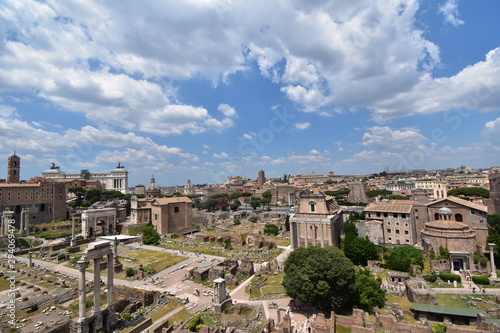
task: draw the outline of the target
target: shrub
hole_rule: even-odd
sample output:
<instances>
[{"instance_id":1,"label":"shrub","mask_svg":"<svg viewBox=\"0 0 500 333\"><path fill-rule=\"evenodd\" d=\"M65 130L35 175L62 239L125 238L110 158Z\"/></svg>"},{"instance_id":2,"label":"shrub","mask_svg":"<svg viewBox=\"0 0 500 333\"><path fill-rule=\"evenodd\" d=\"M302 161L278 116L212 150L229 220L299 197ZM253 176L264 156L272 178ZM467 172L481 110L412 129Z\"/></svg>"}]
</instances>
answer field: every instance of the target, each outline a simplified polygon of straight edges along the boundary
<instances>
[{"instance_id":1,"label":"shrub","mask_svg":"<svg viewBox=\"0 0 500 333\"><path fill-rule=\"evenodd\" d=\"M472 280L475 284L488 285L489 285L489 278L486 276L474 276L473 275Z\"/></svg>"},{"instance_id":2,"label":"shrub","mask_svg":"<svg viewBox=\"0 0 500 333\"><path fill-rule=\"evenodd\" d=\"M249 221L253 223L256 223L258 220L259 219L255 216L253 216L249 218Z\"/></svg>"},{"instance_id":3,"label":"shrub","mask_svg":"<svg viewBox=\"0 0 500 333\"><path fill-rule=\"evenodd\" d=\"M133 277L135 274L136 273L134 269L130 267L128 267L125 271L126 278L127 277Z\"/></svg>"},{"instance_id":4,"label":"shrub","mask_svg":"<svg viewBox=\"0 0 500 333\"><path fill-rule=\"evenodd\" d=\"M425 278L423 279L429 282L433 283L437 280L437 276L435 275L426 275L422 277Z\"/></svg>"},{"instance_id":5,"label":"shrub","mask_svg":"<svg viewBox=\"0 0 500 333\"><path fill-rule=\"evenodd\" d=\"M130 313L125 313L124 315L123 313L122 319L125 321L130 321L132 318Z\"/></svg>"},{"instance_id":6,"label":"shrub","mask_svg":"<svg viewBox=\"0 0 500 333\"><path fill-rule=\"evenodd\" d=\"M432 332L435 333L446 333L447 331L447 326L445 324L439 323L437 323L432 325Z\"/></svg>"},{"instance_id":7,"label":"shrub","mask_svg":"<svg viewBox=\"0 0 500 333\"><path fill-rule=\"evenodd\" d=\"M38 304L32 304L30 307L30 312L32 312L37 311L39 307Z\"/></svg>"},{"instance_id":8,"label":"shrub","mask_svg":"<svg viewBox=\"0 0 500 333\"><path fill-rule=\"evenodd\" d=\"M461 278L460 275L449 273L440 273L439 276L443 281L454 281L461 282Z\"/></svg>"},{"instance_id":9,"label":"shrub","mask_svg":"<svg viewBox=\"0 0 500 333\"><path fill-rule=\"evenodd\" d=\"M61 253L61 254L58 255L58 261L62 261L66 260L66 254Z\"/></svg>"}]
</instances>

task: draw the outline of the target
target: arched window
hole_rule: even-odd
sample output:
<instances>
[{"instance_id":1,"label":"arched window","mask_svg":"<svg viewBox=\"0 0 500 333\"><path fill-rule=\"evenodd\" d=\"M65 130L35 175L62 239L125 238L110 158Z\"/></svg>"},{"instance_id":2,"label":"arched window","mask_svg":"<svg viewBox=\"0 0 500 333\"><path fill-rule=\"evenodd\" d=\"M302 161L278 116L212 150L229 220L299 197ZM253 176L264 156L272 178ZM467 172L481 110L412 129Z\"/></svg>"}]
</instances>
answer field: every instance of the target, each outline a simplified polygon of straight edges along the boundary
<instances>
[{"instance_id":1,"label":"arched window","mask_svg":"<svg viewBox=\"0 0 500 333\"><path fill-rule=\"evenodd\" d=\"M178 213L179 212L179 208L180 207L176 206L174 208L174 213Z\"/></svg>"},{"instance_id":2,"label":"arched window","mask_svg":"<svg viewBox=\"0 0 500 333\"><path fill-rule=\"evenodd\" d=\"M310 201L312 202L309 203L310 207L310 212L314 212L316 211L315 207L316 209L315 205L316 206L315 202Z\"/></svg>"},{"instance_id":3,"label":"arched window","mask_svg":"<svg viewBox=\"0 0 500 333\"><path fill-rule=\"evenodd\" d=\"M462 214L457 213L456 215L455 213L455 221L462 222L463 222L463 218Z\"/></svg>"},{"instance_id":4,"label":"arched window","mask_svg":"<svg viewBox=\"0 0 500 333\"><path fill-rule=\"evenodd\" d=\"M437 220L439 220L439 214L437 213L434 214L434 219Z\"/></svg>"}]
</instances>

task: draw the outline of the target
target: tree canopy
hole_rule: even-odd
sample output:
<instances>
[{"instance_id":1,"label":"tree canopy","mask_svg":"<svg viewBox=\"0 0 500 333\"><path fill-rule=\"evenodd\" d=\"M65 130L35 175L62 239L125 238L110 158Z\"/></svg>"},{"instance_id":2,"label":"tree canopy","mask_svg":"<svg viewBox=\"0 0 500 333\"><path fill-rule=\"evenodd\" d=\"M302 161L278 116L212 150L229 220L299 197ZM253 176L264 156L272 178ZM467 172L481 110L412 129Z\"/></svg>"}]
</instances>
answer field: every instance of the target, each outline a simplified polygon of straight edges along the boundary
<instances>
[{"instance_id":1,"label":"tree canopy","mask_svg":"<svg viewBox=\"0 0 500 333\"><path fill-rule=\"evenodd\" d=\"M355 302L359 308L369 313L373 313L375 306L382 308L385 304L385 290L381 288L382 280L378 277L374 277L368 269L362 269L357 272L355 285L356 289L356 300Z\"/></svg>"},{"instance_id":2,"label":"tree canopy","mask_svg":"<svg viewBox=\"0 0 500 333\"><path fill-rule=\"evenodd\" d=\"M422 269L424 257L422 251L410 246L404 246L395 248L388 253L384 257L385 263L385 267L393 270L406 272L410 272L411 263Z\"/></svg>"},{"instance_id":3,"label":"tree canopy","mask_svg":"<svg viewBox=\"0 0 500 333\"><path fill-rule=\"evenodd\" d=\"M272 224L266 224L264 227L264 234L269 235L274 235L274 236L278 234L279 233L279 229L276 225Z\"/></svg>"},{"instance_id":4,"label":"tree canopy","mask_svg":"<svg viewBox=\"0 0 500 333\"><path fill-rule=\"evenodd\" d=\"M466 187L462 188L458 188L448 191L448 196L457 196L455 197L464 196L481 197L485 198L489 198L490 192L489 190L484 188L478 187Z\"/></svg>"},{"instance_id":5,"label":"tree canopy","mask_svg":"<svg viewBox=\"0 0 500 333\"><path fill-rule=\"evenodd\" d=\"M379 257L379 251L377 246L367 238L358 237L358 231L356 226L354 222L349 221L344 224L344 233L345 235L343 243L343 249L345 254L355 265L359 265L366 266L368 260L377 260Z\"/></svg>"},{"instance_id":6,"label":"tree canopy","mask_svg":"<svg viewBox=\"0 0 500 333\"><path fill-rule=\"evenodd\" d=\"M324 310L333 310L338 312L350 308L355 290L355 284L356 272L355 267L352 263L343 253L340 249L333 247L326 247L322 248L315 246L304 248L298 248L293 251L285 261L284 265L285 277L284 275L283 285L288 295L301 301L307 303L317 306Z\"/></svg>"}]
</instances>

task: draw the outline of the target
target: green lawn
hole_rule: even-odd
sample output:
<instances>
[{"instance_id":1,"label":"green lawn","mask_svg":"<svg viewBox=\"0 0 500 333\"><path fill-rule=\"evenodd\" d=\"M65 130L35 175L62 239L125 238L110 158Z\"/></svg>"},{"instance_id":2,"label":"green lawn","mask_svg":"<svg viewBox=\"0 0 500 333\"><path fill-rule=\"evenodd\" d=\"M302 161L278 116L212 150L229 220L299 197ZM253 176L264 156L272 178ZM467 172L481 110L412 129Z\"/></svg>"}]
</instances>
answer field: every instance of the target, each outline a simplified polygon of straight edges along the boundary
<instances>
[{"instance_id":1,"label":"green lawn","mask_svg":"<svg viewBox=\"0 0 500 333\"><path fill-rule=\"evenodd\" d=\"M284 274L283 272L279 272L276 276L273 271L269 274L265 273L258 277L254 277L250 283L246 286L245 291L250 295L250 299L256 299L264 297L280 296L286 293L282 285Z\"/></svg>"},{"instance_id":2,"label":"green lawn","mask_svg":"<svg viewBox=\"0 0 500 333\"><path fill-rule=\"evenodd\" d=\"M120 261L123 265L123 273L118 274L117 278L126 279L124 271L129 267L135 268L141 263L145 272L151 271L155 272L159 272L169 267L186 260L186 257L175 255L168 253L149 250L142 249L142 250L131 251L128 253L126 253L126 257L136 259L132 261L121 258Z\"/></svg>"}]
</instances>

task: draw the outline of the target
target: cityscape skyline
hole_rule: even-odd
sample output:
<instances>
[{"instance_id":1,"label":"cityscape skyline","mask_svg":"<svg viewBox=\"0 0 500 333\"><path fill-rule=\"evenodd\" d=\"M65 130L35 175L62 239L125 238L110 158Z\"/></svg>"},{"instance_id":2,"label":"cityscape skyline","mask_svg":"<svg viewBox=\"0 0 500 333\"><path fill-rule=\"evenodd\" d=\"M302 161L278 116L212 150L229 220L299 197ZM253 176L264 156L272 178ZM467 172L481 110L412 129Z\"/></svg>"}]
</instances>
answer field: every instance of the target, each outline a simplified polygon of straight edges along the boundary
<instances>
[{"instance_id":1,"label":"cityscape skyline","mask_svg":"<svg viewBox=\"0 0 500 333\"><path fill-rule=\"evenodd\" d=\"M39 176L54 163L69 174L88 169L94 172L107 172L121 162L129 172L130 186L148 183L152 174L162 186L183 185L188 178L194 184L221 183L229 176L242 176L255 179L259 170L266 170L266 177L279 177L285 174L327 174L330 170L340 175L371 174L386 170L441 169L466 165L475 168L498 165L500 154L500 44L493 31L499 31L500 23L496 18L500 4L491 0L478 4L457 0L432 1L403 0L399 1L365 0L304 4L293 0L280 2L225 0L190 1L145 3L138 7L131 1L115 3L6 0L0 7L0 160L6 160L15 150L21 157L21 179Z\"/></svg>"}]
</instances>

